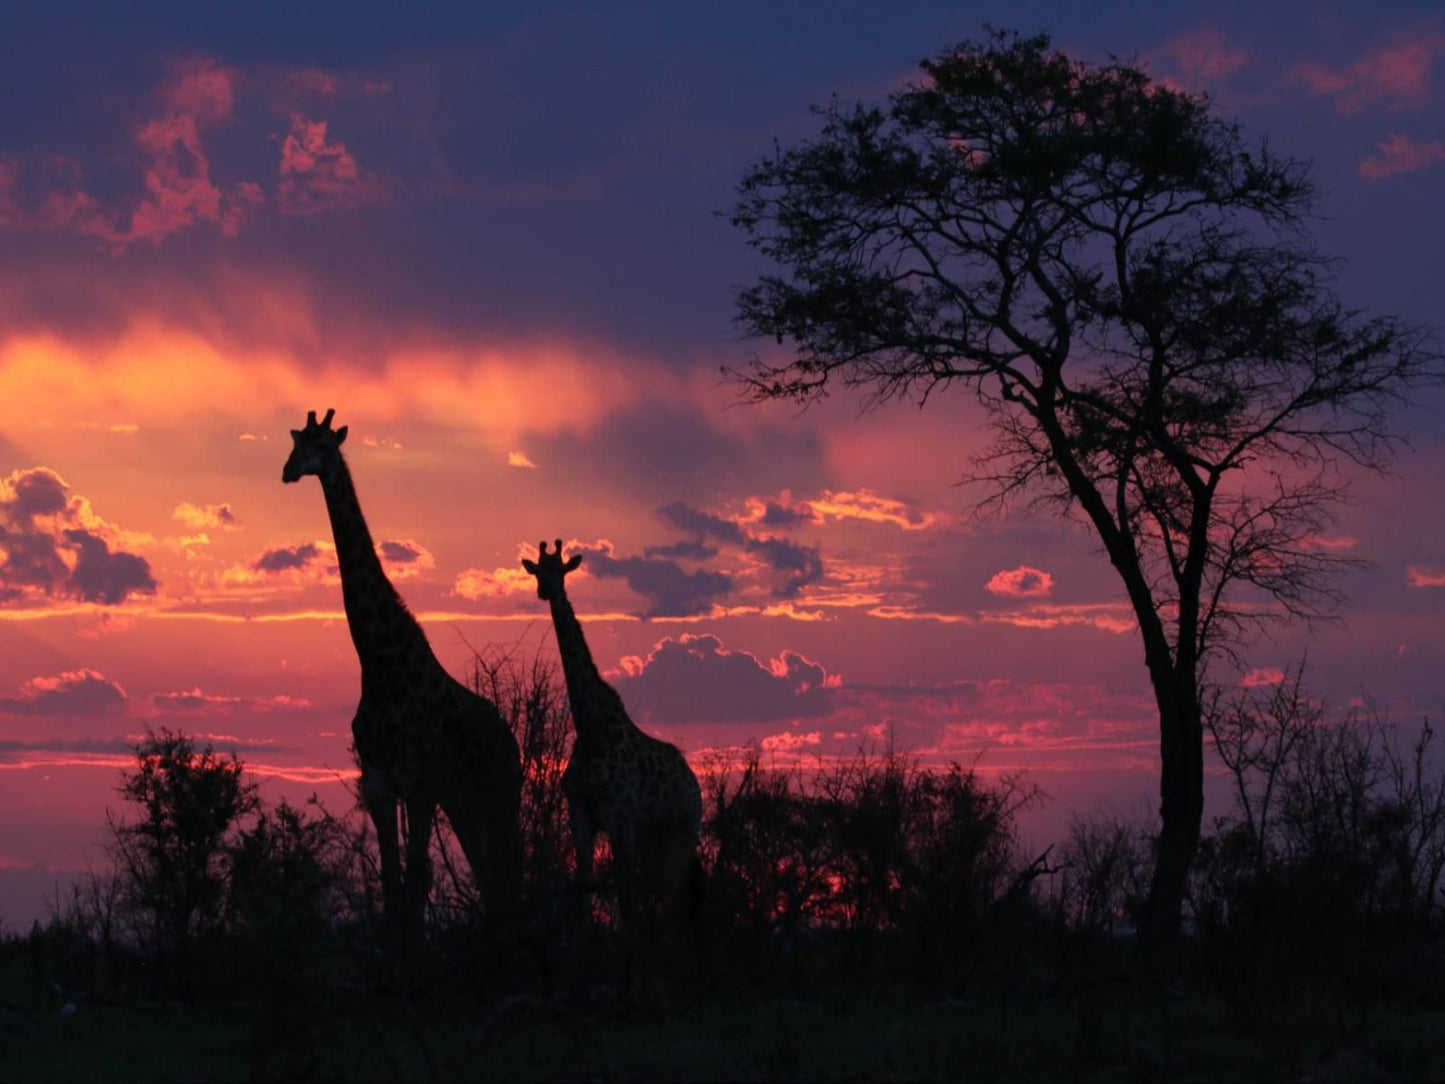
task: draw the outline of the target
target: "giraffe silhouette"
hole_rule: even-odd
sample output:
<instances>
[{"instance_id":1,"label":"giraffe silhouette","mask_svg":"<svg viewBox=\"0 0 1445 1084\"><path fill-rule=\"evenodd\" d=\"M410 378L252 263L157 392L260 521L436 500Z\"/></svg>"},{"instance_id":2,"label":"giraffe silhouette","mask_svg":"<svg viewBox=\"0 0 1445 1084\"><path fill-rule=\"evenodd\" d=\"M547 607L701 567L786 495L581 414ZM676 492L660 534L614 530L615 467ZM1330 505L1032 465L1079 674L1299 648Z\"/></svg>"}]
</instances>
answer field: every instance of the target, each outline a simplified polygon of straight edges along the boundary
<instances>
[{"instance_id":1,"label":"giraffe silhouette","mask_svg":"<svg viewBox=\"0 0 1445 1084\"><path fill-rule=\"evenodd\" d=\"M437 806L445 811L494 919L504 923L514 912L520 881L520 759L515 738L494 704L453 679L437 660L421 628L385 574L358 500L351 474L340 450L348 428L331 429L332 409L320 424L309 411L305 428L291 431L294 446L281 475L285 484L316 474L322 486L336 546L347 622L361 666L362 696L352 724L354 750L361 769L361 793L378 835L385 914L391 929L411 941L420 935L431 884L430 842ZM403 864L398 834L398 805L406 815L406 856Z\"/></svg>"},{"instance_id":2,"label":"giraffe silhouette","mask_svg":"<svg viewBox=\"0 0 1445 1084\"><path fill-rule=\"evenodd\" d=\"M624 920L635 919L641 895L656 893L669 911L682 901L696 872L698 836L702 809L699 781L676 746L647 735L632 722L617 691L602 678L590 654L583 631L565 592L564 577L582 564L580 553L563 562L561 539L550 554L545 541L540 544L537 562L523 558L523 567L537 579L539 598L549 602L576 731L573 751L562 781L576 849L579 881L586 887L592 884L596 835L602 831L609 838Z\"/></svg>"}]
</instances>

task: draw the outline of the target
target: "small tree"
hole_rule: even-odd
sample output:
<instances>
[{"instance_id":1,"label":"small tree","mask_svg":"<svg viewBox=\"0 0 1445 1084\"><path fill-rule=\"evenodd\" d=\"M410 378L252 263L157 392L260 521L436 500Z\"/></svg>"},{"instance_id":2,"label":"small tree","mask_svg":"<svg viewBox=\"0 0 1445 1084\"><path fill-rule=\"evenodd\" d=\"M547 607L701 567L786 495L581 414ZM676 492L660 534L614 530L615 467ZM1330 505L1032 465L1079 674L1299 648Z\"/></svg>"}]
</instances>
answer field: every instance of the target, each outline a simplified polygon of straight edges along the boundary
<instances>
[{"instance_id":1,"label":"small tree","mask_svg":"<svg viewBox=\"0 0 1445 1084\"><path fill-rule=\"evenodd\" d=\"M243 777L243 766L233 754L228 760L216 755L210 746L198 751L192 738L163 728L159 734L151 733L135 747L136 771L122 775L119 793L140 809L140 819L130 823L109 814L118 876L142 935L167 970L183 963L198 936L216 928L223 919L226 883L225 861L234 828L260 807L256 785Z\"/></svg>"},{"instance_id":2,"label":"small tree","mask_svg":"<svg viewBox=\"0 0 1445 1084\"><path fill-rule=\"evenodd\" d=\"M1263 619L1325 616L1336 600L1330 573L1346 561L1317 542L1344 490L1341 463L1379 471L1392 461L1386 410L1406 389L1440 374L1439 354L1425 334L1388 318L1366 318L1340 304L1330 289L1330 267L1302 231L1315 199L1307 165L1248 142L1237 126L1213 117L1208 98L1155 83L1135 64L1087 64L1050 49L1048 39L995 32L984 44L966 42L922 64L925 80L893 95L886 107L830 105L816 141L776 153L746 171L732 220L786 274L765 274L737 295L740 322L749 332L792 344L792 356L731 374L751 399L814 402L838 385L863 391L869 404L902 397L923 404L939 390L962 384L982 403L997 438L972 477L990 486L990 505L1024 494L1078 516L1096 533L1133 606L1160 721L1162 818L1145 931L1160 940L1175 936L1203 811L1203 702L1208 664L1219 653L1232 654Z\"/></svg>"}]
</instances>

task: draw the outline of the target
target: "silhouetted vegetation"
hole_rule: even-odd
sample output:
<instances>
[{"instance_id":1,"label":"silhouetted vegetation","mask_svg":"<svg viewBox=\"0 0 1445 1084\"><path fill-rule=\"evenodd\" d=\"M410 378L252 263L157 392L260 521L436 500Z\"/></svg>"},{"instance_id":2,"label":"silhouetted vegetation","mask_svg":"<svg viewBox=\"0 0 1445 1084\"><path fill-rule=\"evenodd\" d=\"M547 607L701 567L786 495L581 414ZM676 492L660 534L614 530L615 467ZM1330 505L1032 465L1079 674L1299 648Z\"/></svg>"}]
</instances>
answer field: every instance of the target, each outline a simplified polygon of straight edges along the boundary
<instances>
[{"instance_id":1,"label":"silhouetted vegetation","mask_svg":"<svg viewBox=\"0 0 1445 1084\"><path fill-rule=\"evenodd\" d=\"M1432 1078L1444 1071L1445 969L1445 767L1428 724L1407 738L1366 706L1337 718L1308 694L1298 670L1281 685L1214 698L1208 718L1238 799L1206 832L1187 898L1184 966L1163 970L1135 942L1153 857L1150 828L1103 812L1076 817L1066 839L1038 854L1019 850L1016 814L1045 797L1022 776L985 777L976 765L933 769L890 747L811 765L770 765L758 749L711 753L704 764L704 942L633 960L604 864L596 909L576 890L559 780L572 730L559 674L545 662L516 649L479 659L474 677L512 725L524 757L526 929L500 945L452 842L440 835L427 944L405 959L386 952L375 842L364 817L262 802L240 763L166 730L143 741L119 788L126 805L112 816L116 872L80 883L46 923L1 945L6 1054L19 1078L549 1078L1049 1077L1107 1078L1329 1074Z\"/></svg>"},{"instance_id":2,"label":"silhouetted vegetation","mask_svg":"<svg viewBox=\"0 0 1445 1084\"><path fill-rule=\"evenodd\" d=\"M1441 892L1445 866L1445 761L1428 720L1408 740L1369 706L1355 707L1333 722L1304 686L1301 666L1268 691L1246 690L1215 703L1209 722L1216 746L1235 783L1235 815L1218 819L1204 839L1192 886L1194 920L1205 958L1221 986L1255 1013L1264 1013L1301 984L1360 1010L1381 1003L1438 1002L1441 974L1445 974L1445 899Z\"/></svg>"},{"instance_id":3,"label":"silhouetted vegetation","mask_svg":"<svg viewBox=\"0 0 1445 1084\"><path fill-rule=\"evenodd\" d=\"M1212 663L1232 657L1262 622L1326 616L1338 598L1331 573L1355 561L1314 544L1346 492L1345 466L1380 471L1393 462L1389 407L1445 371L1438 346L1423 329L1353 311L1333 294L1331 265L1306 234L1316 201L1308 163L1282 156L1214 114L1209 98L1154 80L1139 63L1087 63L1050 47L1049 37L993 32L922 63L923 77L880 105L828 104L815 139L764 157L744 173L732 221L776 268L737 293L742 328L790 348L732 376L749 400L813 403L840 387L861 393L865 406L900 398L923 404L949 388L966 389L987 412L996 440L973 464L986 508L1024 499L1087 523L1105 551L1138 622L1161 725L1161 820L1146 906L1150 937L1168 944L1179 930L1203 818L1205 702Z\"/></svg>"}]
</instances>

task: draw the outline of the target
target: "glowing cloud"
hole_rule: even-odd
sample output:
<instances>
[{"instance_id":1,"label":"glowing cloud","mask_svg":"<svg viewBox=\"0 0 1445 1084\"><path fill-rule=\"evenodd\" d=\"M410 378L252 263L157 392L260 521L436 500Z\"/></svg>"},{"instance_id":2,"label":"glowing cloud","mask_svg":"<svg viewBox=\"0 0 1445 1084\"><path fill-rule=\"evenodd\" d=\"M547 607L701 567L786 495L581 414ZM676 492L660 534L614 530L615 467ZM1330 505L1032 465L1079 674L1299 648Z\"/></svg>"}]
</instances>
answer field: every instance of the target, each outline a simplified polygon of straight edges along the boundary
<instances>
[{"instance_id":1,"label":"glowing cloud","mask_svg":"<svg viewBox=\"0 0 1445 1084\"><path fill-rule=\"evenodd\" d=\"M818 517L830 517L836 519L851 519L890 524L906 531L925 530L939 523L939 517L901 500L885 497L864 488L855 492L837 491L825 491L822 496L809 502L813 514Z\"/></svg>"},{"instance_id":2,"label":"glowing cloud","mask_svg":"<svg viewBox=\"0 0 1445 1084\"><path fill-rule=\"evenodd\" d=\"M1282 669L1271 667L1251 668L1240 680L1241 687L1248 688L1275 686L1283 683L1286 675Z\"/></svg>"},{"instance_id":3,"label":"glowing cloud","mask_svg":"<svg viewBox=\"0 0 1445 1084\"><path fill-rule=\"evenodd\" d=\"M1052 593L1053 581L1050 573L1028 566L1020 566L1014 569L997 572L985 585L988 591L997 596L1017 598L1046 598Z\"/></svg>"},{"instance_id":4,"label":"glowing cloud","mask_svg":"<svg viewBox=\"0 0 1445 1084\"><path fill-rule=\"evenodd\" d=\"M818 730L805 733L797 733L785 732L768 735L762 738L760 745L763 750L772 753L787 753L820 746L822 735Z\"/></svg>"},{"instance_id":5,"label":"glowing cloud","mask_svg":"<svg viewBox=\"0 0 1445 1084\"><path fill-rule=\"evenodd\" d=\"M187 690L152 694L150 698L151 704L159 710L171 713L225 714L236 708L241 708L262 712L306 709L313 706L309 700L283 695L261 697L205 693L198 686ZM211 735L217 740L224 736Z\"/></svg>"},{"instance_id":6,"label":"glowing cloud","mask_svg":"<svg viewBox=\"0 0 1445 1084\"><path fill-rule=\"evenodd\" d=\"M522 568L502 567L489 572L479 568L466 569L458 575L451 593L456 596L473 600L502 598L511 595L535 591L536 580Z\"/></svg>"},{"instance_id":7,"label":"glowing cloud","mask_svg":"<svg viewBox=\"0 0 1445 1084\"><path fill-rule=\"evenodd\" d=\"M201 506L183 501L172 513L174 519L192 528L216 528L230 530L240 530L241 525L228 502Z\"/></svg>"},{"instance_id":8,"label":"glowing cloud","mask_svg":"<svg viewBox=\"0 0 1445 1084\"><path fill-rule=\"evenodd\" d=\"M384 348L372 367L359 367L352 356L319 359L247 342L216 342L197 330L140 319L105 343L69 342L57 332L0 335L0 429L24 430L47 418L128 416L151 430L213 418L227 418L241 438L260 441L283 436L300 418L289 416L258 423L255 402L305 403L324 398L343 403L354 441L399 444L384 435L400 421L415 427L441 420L450 425L469 424L496 444L558 431L587 432L612 409L638 395L639 387L669 382L661 367L633 362L603 349L547 342L458 347L441 350L399 344ZM303 296L281 295L261 280L237 280L227 298L243 298L266 316L267 326L287 328L286 337L308 342L317 335L317 316ZM234 316L213 310L198 318L224 324ZM621 370L637 373L637 380L621 381L607 375ZM197 298L198 306L216 299Z\"/></svg>"},{"instance_id":9,"label":"glowing cloud","mask_svg":"<svg viewBox=\"0 0 1445 1084\"><path fill-rule=\"evenodd\" d=\"M1415 588L1445 587L1445 567L1421 565L1412 565L1407 568L1407 581L1409 586Z\"/></svg>"},{"instance_id":10,"label":"glowing cloud","mask_svg":"<svg viewBox=\"0 0 1445 1084\"><path fill-rule=\"evenodd\" d=\"M520 468L532 469L536 469L537 465L524 453L519 451L512 451L508 453L507 462L509 466Z\"/></svg>"}]
</instances>

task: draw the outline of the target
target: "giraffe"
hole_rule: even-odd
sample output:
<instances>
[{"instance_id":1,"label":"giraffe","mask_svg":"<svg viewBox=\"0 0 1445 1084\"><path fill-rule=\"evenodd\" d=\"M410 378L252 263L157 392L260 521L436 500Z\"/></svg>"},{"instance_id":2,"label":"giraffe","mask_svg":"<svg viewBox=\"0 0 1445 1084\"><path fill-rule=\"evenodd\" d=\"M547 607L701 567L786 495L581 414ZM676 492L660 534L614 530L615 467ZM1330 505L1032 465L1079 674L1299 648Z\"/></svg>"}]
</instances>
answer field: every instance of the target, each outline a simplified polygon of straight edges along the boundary
<instances>
[{"instance_id":1,"label":"giraffe","mask_svg":"<svg viewBox=\"0 0 1445 1084\"><path fill-rule=\"evenodd\" d=\"M340 450L349 427L332 430L333 408L319 425L312 410L303 429L291 431L294 447L281 473L284 484L315 474L320 480L334 536L348 626L361 667L361 698L352 724L353 748L361 769L361 796L377 830L385 914L392 931L411 941L419 936L432 880L429 848L437 806L444 809L494 918L504 922L515 906L520 876L520 757L514 736L494 704L451 677L436 658L422 629L384 573L360 506L349 469ZM404 865L398 838L398 805L405 810L407 830Z\"/></svg>"},{"instance_id":2,"label":"giraffe","mask_svg":"<svg viewBox=\"0 0 1445 1084\"><path fill-rule=\"evenodd\" d=\"M583 886L592 884L595 840L599 831L607 834L611 846L624 919L633 918L641 890L655 891L669 908L684 896L697 869L697 848L702 809L699 781L676 746L647 735L632 722L617 691L600 676L565 590L564 577L583 562L579 553L563 561L561 539L550 554L545 541L540 544L537 562L523 558L523 567L538 580L538 598L549 602L576 732L572 754L562 780L577 854L578 877Z\"/></svg>"}]
</instances>

